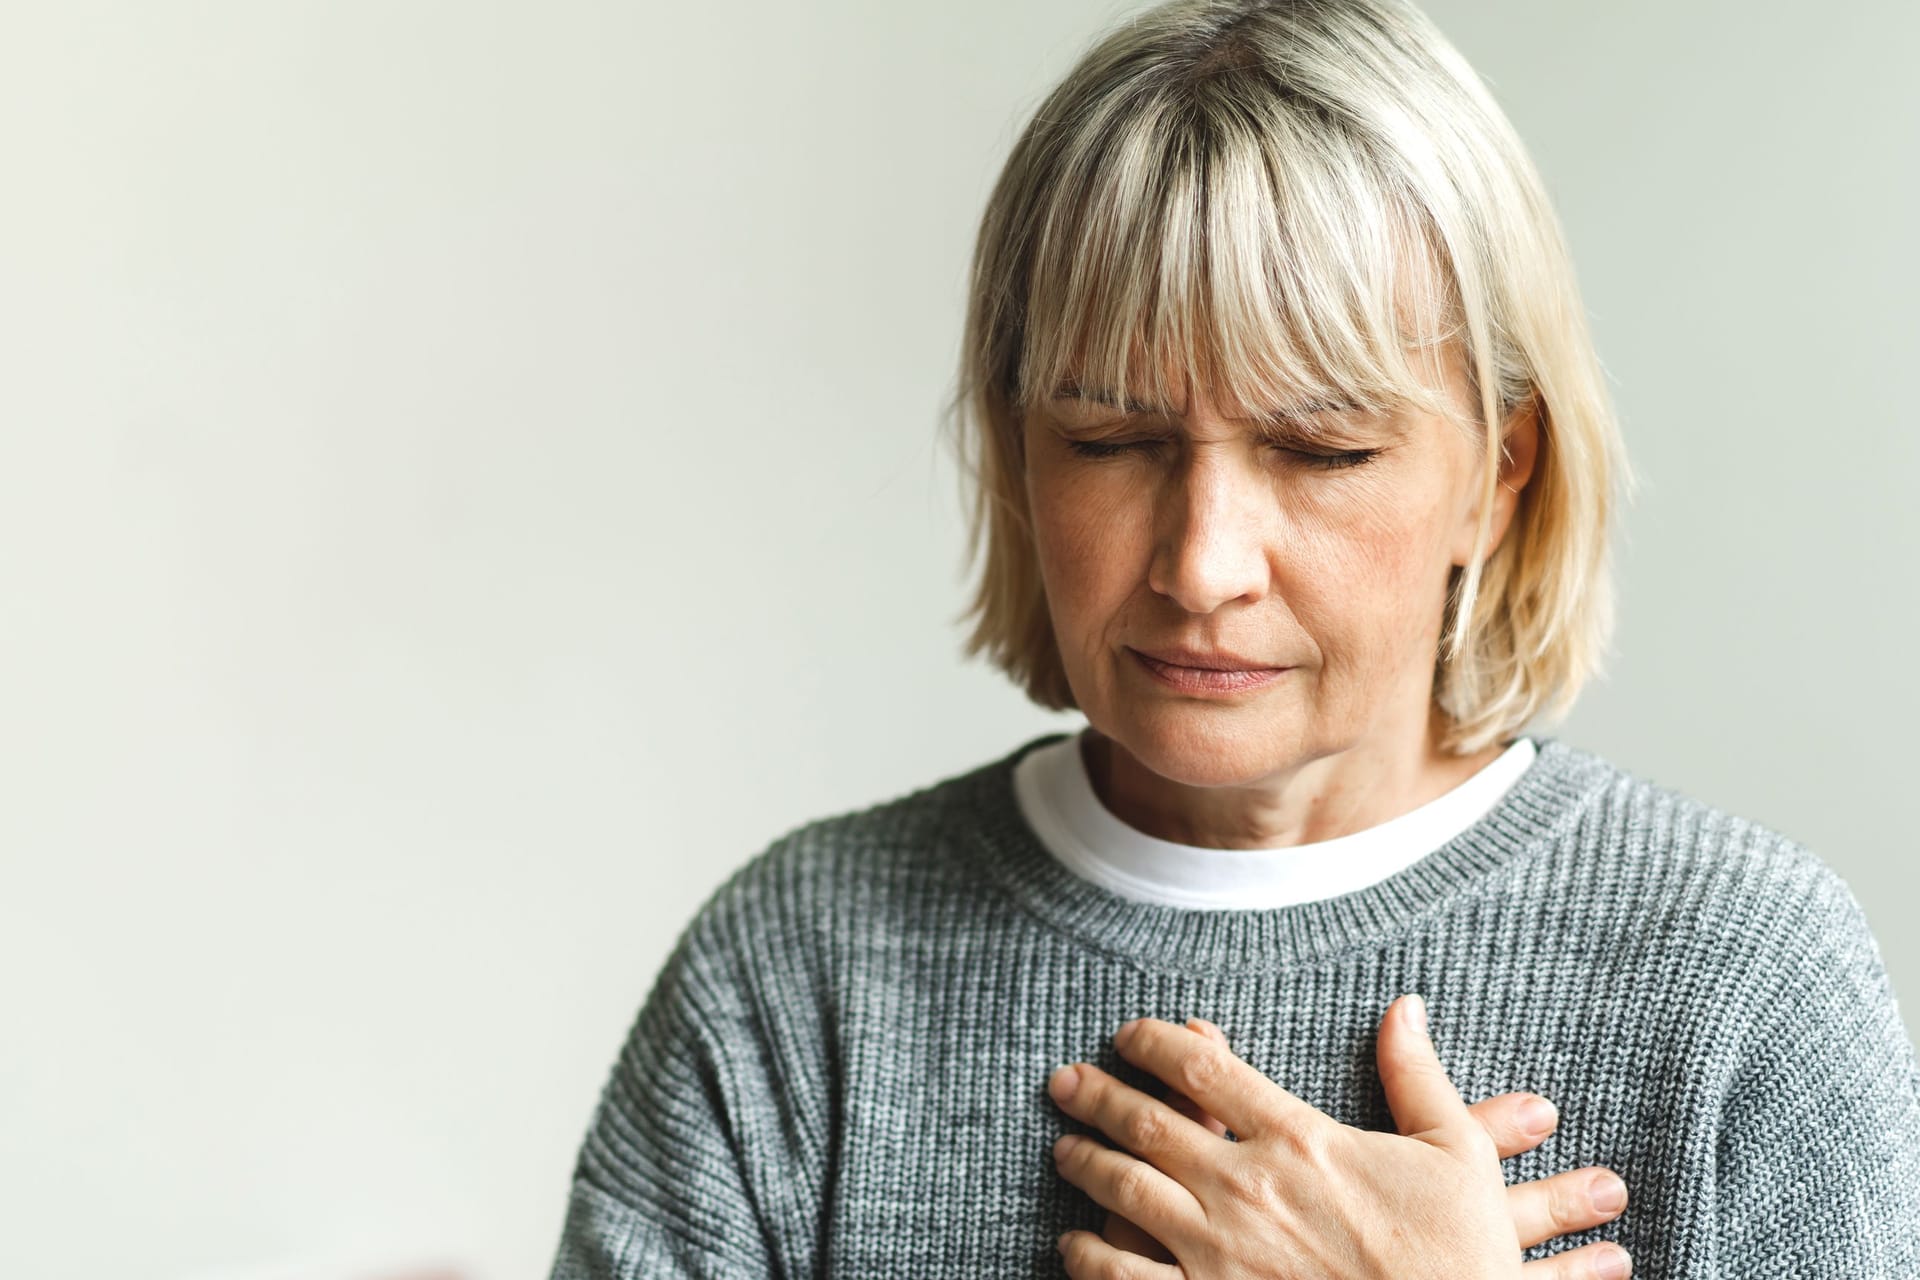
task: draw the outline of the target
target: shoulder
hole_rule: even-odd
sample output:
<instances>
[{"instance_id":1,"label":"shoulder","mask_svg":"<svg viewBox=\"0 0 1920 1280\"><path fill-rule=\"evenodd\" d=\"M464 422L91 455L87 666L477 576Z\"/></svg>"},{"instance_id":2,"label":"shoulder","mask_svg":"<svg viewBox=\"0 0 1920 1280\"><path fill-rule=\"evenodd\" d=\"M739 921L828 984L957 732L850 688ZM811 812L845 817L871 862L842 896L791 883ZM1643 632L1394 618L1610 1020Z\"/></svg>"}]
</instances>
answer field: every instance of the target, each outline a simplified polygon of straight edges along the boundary
<instances>
[{"instance_id":1,"label":"shoulder","mask_svg":"<svg viewBox=\"0 0 1920 1280\"><path fill-rule=\"evenodd\" d=\"M1819 854L1777 829L1574 748L1553 743L1563 765L1589 771L1586 800L1521 872L1516 891L1540 918L1553 920L1555 945L1574 949L1624 1026L1660 1029L1661 1038L1683 1050L1698 1095L1713 1098L1749 1135L1766 1129L1814 1095L1845 1093L1905 1139L1920 1135L1920 1069L1883 955L1861 902L1847 881Z\"/></svg>"},{"instance_id":2,"label":"shoulder","mask_svg":"<svg viewBox=\"0 0 1920 1280\"><path fill-rule=\"evenodd\" d=\"M1029 745L882 800L806 820L785 830L725 877L708 895L684 930L679 950L705 956L726 956L767 973L793 966L819 967L822 954L844 946L854 934L863 950L885 935L900 933L895 926L988 892L973 846L983 794L1000 785L1014 758Z\"/></svg>"},{"instance_id":3,"label":"shoulder","mask_svg":"<svg viewBox=\"0 0 1920 1280\"><path fill-rule=\"evenodd\" d=\"M1629 770L1594 753L1554 739L1544 747L1596 780L1590 800L1549 853L1553 874L1569 892L1602 904L1619 926L1630 929L1641 943L1705 959L1717 956L1721 970L1739 970L1754 987L1793 982L1845 954L1854 964L1878 964L1878 956L1865 911L1847 881L1824 857L1787 834L1676 787Z\"/></svg>"},{"instance_id":4,"label":"shoulder","mask_svg":"<svg viewBox=\"0 0 1920 1280\"><path fill-rule=\"evenodd\" d=\"M808 820L786 830L741 866L715 891L708 905L721 910L750 910L769 906L768 900L808 893L835 893L857 884L870 890L894 880L915 878L956 866L952 855L964 847L980 790L1008 761L1003 757L916 787L896 796Z\"/></svg>"},{"instance_id":5,"label":"shoulder","mask_svg":"<svg viewBox=\"0 0 1920 1280\"><path fill-rule=\"evenodd\" d=\"M1708 875L1749 883L1752 887L1846 892L1844 882L1825 860L1789 835L1682 789L1631 770L1596 753L1553 738L1541 749L1575 762L1569 767L1596 779L1593 805L1582 815L1577 839L1592 850L1649 875L1667 874L1686 879Z\"/></svg>"}]
</instances>

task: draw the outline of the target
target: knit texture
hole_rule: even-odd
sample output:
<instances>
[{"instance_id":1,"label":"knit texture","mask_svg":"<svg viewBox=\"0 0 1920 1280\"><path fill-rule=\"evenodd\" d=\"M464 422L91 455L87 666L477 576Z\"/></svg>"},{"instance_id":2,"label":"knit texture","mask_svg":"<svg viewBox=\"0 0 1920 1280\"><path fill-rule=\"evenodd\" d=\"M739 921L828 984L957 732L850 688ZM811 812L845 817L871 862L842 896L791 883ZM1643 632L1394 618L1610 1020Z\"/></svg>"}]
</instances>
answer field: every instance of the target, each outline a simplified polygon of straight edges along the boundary
<instances>
[{"instance_id":1,"label":"knit texture","mask_svg":"<svg viewBox=\"0 0 1920 1280\"><path fill-rule=\"evenodd\" d=\"M1086 1060L1157 1096L1160 1084L1116 1055L1111 1034L1132 1017L1209 1018L1258 1070L1339 1121L1391 1132L1373 1041L1384 1008L1403 992L1424 993L1440 1058L1468 1103L1516 1089L1542 1093L1560 1108L1558 1132L1503 1165L1510 1184L1597 1164L1625 1178L1631 1203L1616 1221L1526 1250L1528 1261L1606 1238L1632 1253L1636 1279L1910 1280L1920 1274L1920 1071L1875 940L1848 885L1817 857L1782 835L1635 776L1587 751L1537 734L1538 758L1491 811L1431 854L1372 886L1333 898L1265 910L1193 910L1127 900L1064 870L1023 822L1011 787L1012 764L1052 733L979 767L884 803L808 823L777 840L714 891L679 937L615 1061L579 1154L552 1280L658 1277L993 1277L1065 1275L1053 1241L1066 1228L1100 1229L1106 1212L1056 1172L1050 1146L1062 1132L1092 1133L1049 1100L1044 1083L1058 1064Z\"/></svg>"}]
</instances>

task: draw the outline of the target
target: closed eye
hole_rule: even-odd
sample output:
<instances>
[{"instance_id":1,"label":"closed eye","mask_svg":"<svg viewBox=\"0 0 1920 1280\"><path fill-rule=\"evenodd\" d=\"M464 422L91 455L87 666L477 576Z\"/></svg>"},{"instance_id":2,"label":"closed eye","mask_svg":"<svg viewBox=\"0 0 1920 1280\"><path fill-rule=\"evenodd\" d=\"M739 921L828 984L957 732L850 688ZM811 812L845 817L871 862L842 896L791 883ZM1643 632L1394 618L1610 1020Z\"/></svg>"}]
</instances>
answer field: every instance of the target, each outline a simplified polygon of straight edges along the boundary
<instances>
[{"instance_id":1,"label":"closed eye","mask_svg":"<svg viewBox=\"0 0 1920 1280\"><path fill-rule=\"evenodd\" d=\"M1275 445L1276 452L1287 455L1310 469L1335 470L1358 466L1372 461L1382 450L1374 449L1319 453ZM1151 453L1166 442L1155 439L1113 442L1075 441L1067 442L1076 455L1096 459L1111 458L1131 452Z\"/></svg>"},{"instance_id":2,"label":"closed eye","mask_svg":"<svg viewBox=\"0 0 1920 1280\"><path fill-rule=\"evenodd\" d=\"M1372 449L1320 454L1288 449L1282 451L1289 453L1302 460L1304 464L1317 469L1338 469L1357 466L1370 462L1379 454L1380 450Z\"/></svg>"},{"instance_id":3,"label":"closed eye","mask_svg":"<svg viewBox=\"0 0 1920 1280\"><path fill-rule=\"evenodd\" d=\"M1112 442L1076 441L1067 441L1070 448L1079 456L1093 458L1107 458L1132 451L1146 452L1157 448L1162 442L1155 440Z\"/></svg>"}]
</instances>

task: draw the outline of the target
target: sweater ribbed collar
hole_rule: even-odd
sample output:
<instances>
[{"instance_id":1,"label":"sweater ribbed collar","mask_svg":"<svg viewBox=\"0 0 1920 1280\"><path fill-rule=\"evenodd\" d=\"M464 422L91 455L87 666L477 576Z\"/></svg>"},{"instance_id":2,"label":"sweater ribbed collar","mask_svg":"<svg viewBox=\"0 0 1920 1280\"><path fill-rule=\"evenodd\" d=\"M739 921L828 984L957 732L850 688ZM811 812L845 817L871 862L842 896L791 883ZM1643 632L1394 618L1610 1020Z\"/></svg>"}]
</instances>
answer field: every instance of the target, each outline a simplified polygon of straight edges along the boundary
<instances>
[{"instance_id":1,"label":"sweater ribbed collar","mask_svg":"<svg viewBox=\"0 0 1920 1280\"><path fill-rule=\"evenodd\" d=\"M1268 970L1309 963L1349 949L1380 945L1481 883L1502 866L1561 837L1618 771L1602 758L1551 737L1533 735L1537 756L1492 809L1437 849L1387 878L1352 892L1315 901L1263 909L1194 909L1131 900L1072 873L1053 857L1021 813L1013 783L1014 766L1028 752L1067 735L1055 732L1032 739L971 775L965 797L986 869L1021 908L1051 927L1109 955L1156 970L1198 974Z\"/></svg>"}]
</instances>

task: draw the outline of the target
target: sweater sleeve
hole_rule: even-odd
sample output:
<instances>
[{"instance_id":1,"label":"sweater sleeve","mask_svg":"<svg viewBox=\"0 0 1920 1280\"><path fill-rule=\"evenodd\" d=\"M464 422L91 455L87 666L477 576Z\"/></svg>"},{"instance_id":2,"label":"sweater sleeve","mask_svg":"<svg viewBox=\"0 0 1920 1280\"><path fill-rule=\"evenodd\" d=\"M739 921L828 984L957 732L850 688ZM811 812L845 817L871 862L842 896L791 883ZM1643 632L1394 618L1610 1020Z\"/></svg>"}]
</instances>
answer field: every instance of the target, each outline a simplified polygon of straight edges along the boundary
<instances>
[{"instance_id":1,"label":"sweater sleeve","mask_svg":"<svg viewBox=\"0 0 1920 1280\"><path fill-rule=\"evenodd\" d=\"M605 1084L578 1156L551 1280L741 1280L807 1273L811 1267L809 1138L782 1102L781 1073L757 993L744 977L748 965L712 901L679 940L646 998Z\"/></svg>"},{"instance_id":2,"label":"sweater sleeve","mask_svg":"<svg viewBox=\"0 0 1920 1280\"><path fill-rule=\"evenodd\" d=\"M1754 1037L1724 1103L1717 1149L1717 1275L1740 1280L1847 1280L1920 1276L1920 1070L1882 958L1861 906L1839 875L1816 864L1804 915L1790 928L1786 964L1769 985Z\"/></svg>"}]
</instances>

